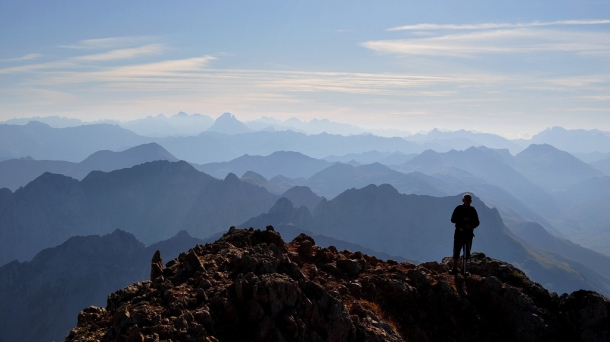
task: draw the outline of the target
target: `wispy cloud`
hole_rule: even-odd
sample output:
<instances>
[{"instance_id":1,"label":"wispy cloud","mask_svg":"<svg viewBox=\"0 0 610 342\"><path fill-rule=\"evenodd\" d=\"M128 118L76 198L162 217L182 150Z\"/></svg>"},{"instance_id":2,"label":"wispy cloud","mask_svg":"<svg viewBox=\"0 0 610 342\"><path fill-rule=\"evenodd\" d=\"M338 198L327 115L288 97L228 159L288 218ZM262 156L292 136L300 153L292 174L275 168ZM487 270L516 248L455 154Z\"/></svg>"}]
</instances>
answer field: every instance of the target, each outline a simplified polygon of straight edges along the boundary
<instances>
[{"instance_id":1,"label":"wispy cloud","mask_svg":"<svg viewBox=\"0 0 610 342\"><path fill-rule=\"evenodd\" d=\"M108 61L129 59L147 55L154 55L162 53L166 48L159 44L151 44L144 46L135 48L119 49L109 51L97 54L77 56L61 60L53 61L42 63L37 63L0 69L0 74L13 74L37 72L57 72L61 70L68 72L87 72L86 69L91 67L91 62L99 62ZM166 61L151 64L161 72L164 70L159 64L164 65L169 64L174 65L173 61ZM204 56L205 62L215 59L213 56ZM140 68L142 65L135 64L134 68ZM199 58L192 58L191 60L202 60ZM131 66L125 66L128 68Z\"/></svg>"},{"instance_id":2,"label":"wispy cloud","mask_svg":"<svg viewBox=\"0 0 610 342\"><path fill-rule=\"evenodd\" d=\"M0 59L0 62L8 62L23 61L27 61L36 59L42 56L41 54L28 54L21 57L5 59Z\"/></svg>"},{"instance_id":3,"label":"wispy cloud","mask_svg":"<svg viewBox=\"0 0 610 342\"><path fill-rule=\"evenodd\" d=\"M386 31L415 30L480 30L491 29L514 28L540 27L543 26L570 25L597 25L610 24L610 20L603 19L605 20L567 20L543 22L537 21L526 23L492 23L470 24L440 24L424 23L412 25L407 25L390 28Z\"/></svg>"},{"instance_id":4,"label":"wispy cloud","mask_svg":"<svg viewBox=\"0 0 610 342\"><path fill-rule=\"evenodd\" d=\"M128 36L126 37L113 37L96 39L80 40L77 44L67 45L60 45L59 47L63 48L83 50L94 50L98 49L102 50L107 49L113 49L131 46L144 44L147 42L151 41L152 37L142 36Z\"/></svg>"},{"instance_id":5,"label":"wispy cloud","mask_svg":"<svg viewBox=\"0 0 610 342\"><path fill-rule=\"evenodd\" d=\"M80 56L72 58L75 60L84 61L106 61L113 60L128 59L144 55L152 55L159 54L166 49L160 44L150 44L143 46L134 48L118 49L98 54Z\"/></svg>"},{"instance_id":6,"label":"wispy cloud","mask_svg":"<svg viewBox=\"0 0 610 342\"><path fill-rule=\"evenodd\" d=\"M13 67L4 68L0 69L0 74L21 74L41 71L46 70L58 70L64 68L68 68L73 70L78 66L75 62L68 60L61 60L57 61L54 61L42 63L29 64Z\"/></svg>"},{"instance_id":7,"label":"wispy cloud","mask_svg":"<svg viewBox=\"0 0 610 342\"><path fill-rule=\"evenodd\" d=\"M506 53L527 53L549 51L569 52L581 54L610 54L610 32L574 32L546 29L517 28L500 30L480 31L457 34L450 34L433 37L391 40L368 41L361 44L365 47L379 52L408 55L447 56L462 57L473 56L477 54Z\"/></svg>"}]
</instances>

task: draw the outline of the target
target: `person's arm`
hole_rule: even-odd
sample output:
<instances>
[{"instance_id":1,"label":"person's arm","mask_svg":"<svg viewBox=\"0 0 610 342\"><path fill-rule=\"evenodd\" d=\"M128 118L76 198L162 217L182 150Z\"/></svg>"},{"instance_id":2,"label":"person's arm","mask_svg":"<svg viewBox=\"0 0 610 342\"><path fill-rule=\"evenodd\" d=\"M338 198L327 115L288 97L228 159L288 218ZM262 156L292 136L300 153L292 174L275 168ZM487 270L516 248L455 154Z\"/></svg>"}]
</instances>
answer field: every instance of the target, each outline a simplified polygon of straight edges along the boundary
<instances>
[{"instance_id":1,"label":"person's arm","mask_svg":"<svg viewBox=\"0 0 610 342\"><path fill-rule=\"evenodd\" d=\"M459 210L459 206L457 206L454 210L451 217L451 222L455 224L457 224L459 221L460 220L458 212Z\"/></svg>"}]
</instances>

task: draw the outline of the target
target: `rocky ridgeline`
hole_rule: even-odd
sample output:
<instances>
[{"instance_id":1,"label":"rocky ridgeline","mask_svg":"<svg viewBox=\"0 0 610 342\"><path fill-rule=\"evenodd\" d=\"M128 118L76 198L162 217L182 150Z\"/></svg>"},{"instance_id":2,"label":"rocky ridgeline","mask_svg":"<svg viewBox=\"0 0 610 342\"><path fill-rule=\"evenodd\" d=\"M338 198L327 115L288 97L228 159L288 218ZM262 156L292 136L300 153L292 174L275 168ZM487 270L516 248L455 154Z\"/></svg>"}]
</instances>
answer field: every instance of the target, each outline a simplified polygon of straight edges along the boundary
<instances>
[{"instance_id":1,"label":"rocky ridgeline","mask_svg":"<svg viewBox=\"0 0 610 342\"><path fill-rule=\"evenodd\" d=\"M199 245L163 266L160 256L156 255L152 265L153 280L134 284L109 295L106 308L89 307L79 314L77 327L71 330L65 341L381 341L610 341L610 302L598 293L582 291L560 296L529 280L524 273L513 266L474 252L468 278L449 274L449 257L441 263L429 262L417 266L410 263L385 262L361 253L318 247L312 238L302 234L286 245L278 233L270 227L266 231L231 228L217 243Z\"/></svg>"}]
</instances>

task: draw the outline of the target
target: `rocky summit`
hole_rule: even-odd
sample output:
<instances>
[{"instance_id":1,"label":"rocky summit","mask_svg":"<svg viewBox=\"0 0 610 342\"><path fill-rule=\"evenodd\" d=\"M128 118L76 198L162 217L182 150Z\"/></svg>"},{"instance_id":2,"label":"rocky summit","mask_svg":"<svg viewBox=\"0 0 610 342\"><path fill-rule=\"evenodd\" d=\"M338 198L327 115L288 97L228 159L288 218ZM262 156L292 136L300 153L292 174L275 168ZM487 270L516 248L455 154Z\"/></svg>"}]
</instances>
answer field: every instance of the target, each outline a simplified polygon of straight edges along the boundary
<instances>
[{"instance_id":1,"label":"rocky summit","mask_svg":"<svg viewBox=\"0 0 610 342\"><path fill-rule=\"evenodd\" d=\"M582 290L560 296L531 281L523 272L509 264L487 257L481 253L473 253L468 276L449 274L451 259L417 265L407 262L383 261L360 252L340 251L333 247L320 248L310 236L302 234L287 244L271 226L264 230L232 228L213 244L199 245L164 265L156 255L153 264L152 280L134 284L109 295L106 308L88 307L79 314L77 327L71 330L64 341L384 341L610 341L610 302L598 293Z\"/></svg>"}]
</instances>

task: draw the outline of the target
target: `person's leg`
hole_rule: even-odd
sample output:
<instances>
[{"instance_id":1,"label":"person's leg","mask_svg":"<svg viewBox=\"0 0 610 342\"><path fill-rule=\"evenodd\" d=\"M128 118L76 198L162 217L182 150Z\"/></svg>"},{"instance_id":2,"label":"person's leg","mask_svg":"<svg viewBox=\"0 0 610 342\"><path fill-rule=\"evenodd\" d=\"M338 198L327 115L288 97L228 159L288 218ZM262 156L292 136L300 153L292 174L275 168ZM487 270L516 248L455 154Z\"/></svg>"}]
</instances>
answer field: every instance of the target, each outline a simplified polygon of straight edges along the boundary
<instances>
[{"instance_id":1,"label":"person's leg","mask_svg":"<svg viewBox=\"0 0 610 342\"><path fill-rule=\"evenodd\" d=\"M471 253L470 255L471 251L473 238L473 235L471 235L467 237L467 257L469 260Z\"/></svg>"},{"instance_id":2,"label":"person's leg","mask_svg":"<svg viewBox=\"0 0 610 342\"><path fill-rule=\"evenodd\" d=\"M463 245L461 236L458 232L457 229L454 235L453 256L453 263L452 274L453 272L457 273L457 267L462 243Z\"/></svg>"}]
</instances>

